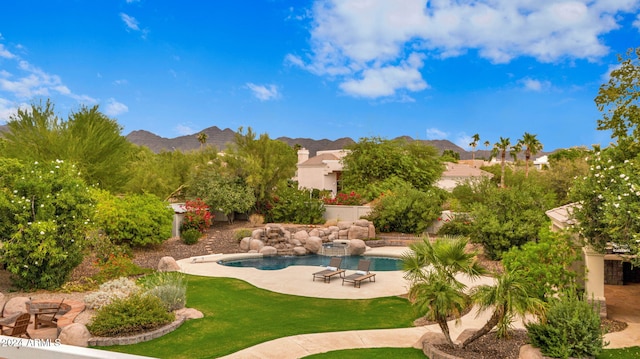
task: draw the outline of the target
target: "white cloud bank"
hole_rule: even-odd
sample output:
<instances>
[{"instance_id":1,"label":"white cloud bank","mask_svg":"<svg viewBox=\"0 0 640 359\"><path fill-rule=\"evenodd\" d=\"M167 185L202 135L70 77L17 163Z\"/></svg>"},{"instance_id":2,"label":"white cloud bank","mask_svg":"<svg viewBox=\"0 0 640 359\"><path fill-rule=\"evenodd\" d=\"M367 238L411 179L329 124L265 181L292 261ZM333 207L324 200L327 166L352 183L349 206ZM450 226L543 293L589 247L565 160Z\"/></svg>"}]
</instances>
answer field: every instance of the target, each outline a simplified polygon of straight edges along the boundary
<instances>
[{"instance_id":1,"label":"white cloud bank","mask_svg":"<svg viewBox=\"0 0 640 359\"><path fill-rule=\"evenodd\" d=\"M104 110L104 113L109 116L117 116L124 113L128 112L128 107L124 104L117 101L113 98L111 98L107 100Z\"/></svg>"},{"instance_id":2,"label":"white cloud bank","mask_svg":"<svg viewBox=\"0 0 640 359\"><path fill-rule=\"evenodd\" d=\"M640 0L579 0L557 1L507 0L470 0L464 1L442 0L396 0L392 1L364 0L344 1L343 0L316 1L312 10L311 51L307 58L289 53L284 60L290 64L303 68L315 74L340 81L340 88L348 95L373 98L391 96L398 92L419 91L429 87L420 72L425 56L443 58L462 55L469 50L476 50L480 56L493 63L506 63L517 57L530 56L541 62L554 62L565 58L595 60L607 54L610 50L602 41L602 35L619 28L620 14L635 12L640 6ZM633 24L640 27L640 19Z\"/></svg>"},{"instance_id":3,"label":"white cloud bank","mask_svg":"<svg viewBox=\"0 0 640 359\"><path fill-rule=\"evenodd\" d=\"M252 83L246 83L247 88L251 90L254 96L261 101L266 101L278 99L280 96L277 86L272 84L264 85L259 85Z\"/></svg>"}]
</instances>

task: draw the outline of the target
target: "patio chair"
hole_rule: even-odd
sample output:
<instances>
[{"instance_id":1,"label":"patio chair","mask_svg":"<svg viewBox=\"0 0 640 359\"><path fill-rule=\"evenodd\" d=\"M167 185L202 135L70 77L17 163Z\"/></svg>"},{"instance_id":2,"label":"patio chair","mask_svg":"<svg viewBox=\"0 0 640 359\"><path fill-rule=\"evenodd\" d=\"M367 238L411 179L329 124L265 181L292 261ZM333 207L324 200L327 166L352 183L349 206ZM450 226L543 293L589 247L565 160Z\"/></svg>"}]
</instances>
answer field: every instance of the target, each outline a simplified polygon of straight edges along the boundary
<instances>
[{"instance_id":1,"label":"patio chair","mask_svg":"<svg viewBox=\"0 0 640 359\"><path fill-rule=\"evenodd\" d=\"M313 274L313 282L317 278L322 278L325 283L330 283L331 278L336 275L343 277L346 270L340 269L342 261L342 257L332 257L328 266L324 270L314 273Z\"/></svg>"},{"instance_id":2,"label":"patio chair","mask_svg":"<svg viewBox=\"0 0 640 359\"><path fill-rule=\"evenodd\" d=\"M58 316L61 312L64 299L62 299L57 305L51 306L47 306L43 307L37 304L32 303L30 307L30 311L34 316L34 329L38 329L39 326L57 327Z\"/></svg>"},{"instance_id":3,"label":"patio chair","mask_svg":"<svg viewBox=\"0 0 640 359\"><path fill-rule=\"evenodd\" d=\"M360 260L358 264L358 268L355 273L348 275L344 276L343 278L342 286L346 282L353 283L355 288L360 288L362 281L368 279L371 283L371 281L375 282L375 273L371 273L369 270L371 262L370 260Z\"/></svg>"},{"instance_id":4,"label":"patio chair","mask_svg":"<svg viewBox=\"0 0 640 359\"><path fill-rule=\"evenodd\" d=\"M30 322L31 315L29 313L21 312L17 317L12 325L7 324L3 323L0 326L0 334L15 337L20 337L25 336L29 339L32 339L27 331L28 326Z\"/></svg>"}]
</instances>

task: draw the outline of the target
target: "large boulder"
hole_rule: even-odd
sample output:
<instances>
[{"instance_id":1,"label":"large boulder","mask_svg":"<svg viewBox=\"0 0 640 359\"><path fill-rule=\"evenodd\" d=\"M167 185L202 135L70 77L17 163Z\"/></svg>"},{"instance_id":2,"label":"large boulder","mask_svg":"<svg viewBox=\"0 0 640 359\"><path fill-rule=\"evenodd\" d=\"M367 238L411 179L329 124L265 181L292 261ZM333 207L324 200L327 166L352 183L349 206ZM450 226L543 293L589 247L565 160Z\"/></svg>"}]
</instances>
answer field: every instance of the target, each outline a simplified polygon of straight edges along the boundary
<instances>
[{"instance_id":1,"label":"large boulder","mask_svg":"<svg viewBox=\"0 0 640 359\"><path fill-rule=\"evenodd\" d=\"M364 241L359 239L351 239L348 247L349 255L361 255L365 253L366 249L366 245Z\"/></svg>"},{"instance_id":2,"label":"large boulder","mask_svg":"<svg viewBox=\"0 0 640 359\"><path fill-rule=\"evenodd\" d=\"M90 338L92 337L89 331L85 325L80 323L73 323L64 327L63 327L58 337L61 344L72 345L82 347L88 347L88 343Z\"/></svg>"},{"instance_id":3,"label":"large boulder","mask_svg":"<svg viewBox=\"0 0 640 359\"><path fill-rule=\"evenodd\" d=\"M240 240L240 249L244 251L248 251L250 246L251 245L249 245L252 240L252 238L250 237L246 237Z\"/></svg>"},{"instance_id":4,"label":"large boulder","mask_svg":"<svg viewBox=\"0 0 640 359\"><path fill-rule=\"evenodd\" d=\"M261 239L266 230L262 229L256 229L252 231L251 239Z\"/></svg>"},{"instance_id":5,"label":"large boulder","mask_svg":"<svg viewBox=\"0 0 640 359\"><path fill-rule=\"evenodd\" d=\"M529 344L527 344L520 347L519 355L519 359L542 359L543 357L539 348L536 348Z\"/></svg>"},{"instance_id":6,"label":"large boulder","mask_svg":"<svg viewBox=\"0 0 640 359\"><path fill-rule=\"evenodd\" d=\"M309 238L309 234L304 230L299 230L301 231L297 231L293 236L293 238L298 240L303 244L307 243L306 242L306 239Z\"/></svg>"},{"instance_id":7,"label":"large boulder","mask_svg":"<svg viewBox=\"0 0 640 359\"><path fill-rule=\"evenodd\" d=\"M27 297L15 297L8 300L4 306L4 310L3 315L6 316L10 316L17 313L22 312L27 312L27 307L31 300Z\"/></svg>"},{"instance_id":8,"label":"large boulder","mask_svg":"<svg viewBox=\"0 0 640 359\"><path fill-rule=\"evenodd\" d=\"M369 230L368 237L369 239L374 238L376 238L376 231L375 227L373 223L370 223L368 227L368 232Z\"/></svg>"},{"instance_id":9,"label":"large boulder","mask_svg":"<svg viewBox=\"0 0 640 359\"><path fill-rule=\"evenodd\" d=\"M354 222L354 226L365 227L369 228L368 227L370 223L368 220L364 219L359 219Z\"/></svg>"},{"instance_id":10,"label":"large boulder","mask_svg":"<svg viewBox=\"0 0 640 359\"><path fill-rule=\"evenodd\" d=\"M369 230L368 225L365 227L354 225L349 228L348 233L348 239L368 239L369 237Z\"/></svg>"},{"instance_id":11,"label":"large boulder","mask_svg":"<svg viewBox=\"0 0 640 359\"><path fill-rule=\"evenodd\" d=\"M175 313L177 316L181 316L187 319L199 319L204 317L203 313L196 309L192 308L181 308L183 309L176 310Z\"/></svg>"},{"instance_id":12,"label":"large boulder","mask_svg":"<svg viewBox=\"0 0 640 359\"><path fill-rule=\"evenodd\" d=\"M295 246L302 246L302 242L300 240L293 238L292 238L288 240L288 244L289 243Z\"/></svg>"},{"instance_id":13,"label":"large boulder","mask_svg":"<svg viewBox=\"0 0 640 359\"><path fill-rule=\"evenodd\" d=\"M261 240L256 239L252 239L249 244L249 249L252 250L260 251L265 245L263 241Z\"/></svg>"},{"instance_id":14,"label":"large boulder","mask_svg":"<svg viewBox=\"0 0 640 359\"><path fill-rule=\"evenodd\" d=\"M259 254L260 253L264 256L276 256L277 254L277 250L275 247L269 246L265 246L259 250Z\"/></svg>"},{"instance_id":15,"label":"large boulder","mask_svg":"<svg viewBox=\"0 0 640 359\"><path fill-rule=\"evenodd\" d=\"M307 238L306 242L304 247L311 253L315 254L319 252L322 246L322 240L320 237L314 236L315 237L311 237Z\"/></svg>"},{"instance_id":16,"label":"large boulder","mask_svg":"<svg viewBox=\"0 0 640 359\"><path fill-rule=\"evenodd\" d=\"M302 256L307 254L307 250L303 247L301 246L297 246L293 248L293 251L294 255L298 256Z\"/></svg>"},{"instance_id":17,"label":"large boulder","mask_svg":"<svg viewBox=\"0 0 640 359\"><path fill-rule=\"evenodd\" d=\"M310 237L313 236L321 237L321 234L319 230L315 228L313 229L311 229L308 233Z\"/></svg>"},{"instance_id":18,"label":"large boulder","mask_svg":"<svg viewBox=\"0 0 640 359\"><path fill-rule=\"evenodd\" d=\"M163 272L167 272L180 271L180 267L174 258L169 256L165 256L160 259L158 265L158 271Z\"/></svg>"},{"instance_id":19,"label":"large boulder","mask_svg":"<svg viewBox=\"0 0 640 359\"><path fill-rule=\"evenodd\" d=\"M341 221L337 223L337 228L338 226L339 230L346 230L350 228L353 224L353 222L349 221Z\"/></svg>"}]
</instances>

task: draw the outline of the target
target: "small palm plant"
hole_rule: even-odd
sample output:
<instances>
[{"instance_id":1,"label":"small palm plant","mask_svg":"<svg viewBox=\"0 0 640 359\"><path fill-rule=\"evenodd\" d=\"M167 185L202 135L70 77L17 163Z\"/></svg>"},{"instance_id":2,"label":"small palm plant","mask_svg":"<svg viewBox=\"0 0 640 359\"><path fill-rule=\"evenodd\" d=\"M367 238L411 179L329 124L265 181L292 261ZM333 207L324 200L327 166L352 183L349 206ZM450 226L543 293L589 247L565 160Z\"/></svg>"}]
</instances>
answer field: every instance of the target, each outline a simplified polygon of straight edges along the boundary
<instances>
[{"instance_id":1,"label":"small palm plant","mask_svg":"<svg viewBox=\"0 0 640 359\"><path fill-rule=\"evenodd\" d=\"M403 269L405 273L405 278L411 281L411 287L408 295L409 299L420 314L433 321L437 322L443 332L448 343L453 347L454 343L451 338L447 321L449 317L459 318L464 310L470 303L470 298L464 291L467 287L456 278L456 274L463 274L472 278L476 278L486 273L486 269L475 261L476 252L469 253L465 250L468 240L462 236L438 238L433 244L427 236L410 246L411 251L403 255Z\"/></svg>"}]
</instances>

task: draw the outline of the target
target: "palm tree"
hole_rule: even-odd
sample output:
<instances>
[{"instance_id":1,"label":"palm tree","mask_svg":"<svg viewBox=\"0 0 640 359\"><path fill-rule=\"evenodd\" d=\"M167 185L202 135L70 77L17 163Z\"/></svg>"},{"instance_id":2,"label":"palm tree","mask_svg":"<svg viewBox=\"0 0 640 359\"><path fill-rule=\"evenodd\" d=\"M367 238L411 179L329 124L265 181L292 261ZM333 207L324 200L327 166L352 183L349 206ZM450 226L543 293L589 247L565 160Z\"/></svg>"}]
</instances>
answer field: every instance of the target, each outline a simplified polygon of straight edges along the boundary
<instances>
[{"instance_id":1,"label":"palm tree","mask_svg":"<svg viewBox=\"0 0 640 359\"><path fill-rule=\"evenodd\" d=\"M517 157L520 152L522 152L522 144L521 142L517 142L514 146L511 147L510 152L510 156L512 157L514 164L514 171L515 171L517 163Z\"/></svg>"},{"instance_id":2,"label":"palm tree","mask_svg":"<svg viewBox=\"0 0 640 359\"><path fill-rule=\"evenodd\" d=\"M510 139L506 138L500 137L500 140L494 144L494 147L492 153L492 157L500 153L501 159L501 172L500 187L505 188L504 180L505 174L505 159L507 150L511 147Z\"/></svg>"},{"instance_id":3,"label":"palm tree","mask_svg":"<svg viewBox=\"0 0 640 359\"><path fill-rule=\"evenodd\" d=\"M472 154L472 159L474 167L475 167L475 150L477 146L480 139L479 133L478 135L477 133L472 136L472 140L474 140L468 145L473 149Z\"/></svg>"},{"instance_id":4,"label":"palm tree","mask_svg":"<svg viewBox=\"0 0 640 359\"><path fill-rule=\"evenodd\" d=\"M202 132L200 132L197 136L197 138L201 145L201 148L204 147L205 144L208 138L208 136L206 133Z\"/></svg>"},{"instance_id":5,"label":"palm tree","mask_svg":"<svg viewBox=\"0 0 640 359\"><path fill-rule=\"evenodd\" d=\"M458 319L463 311L470 303L469 297L463 290L467 287L455 278L456 274L461 273L475 279L487 271L475 261L475 253L468 253L464 250L469 240L463 237L451 237L439 238L433 244L428 237L410 246L411 252L403 255L403 268L406 278L412 283L408 295L409 299L417 309L420 314L425 316L428 320L436 321L440 327L448 343L453 346L447 322L448 318L452 316Z\"/></svg>"},{"instance_id":6,"label":"palm tree","mask_svg":"<svg viewBox=\"0 0 640 359\"><path fill-rule=\"evenodd\" d=\"M502 338L507 337L509 331L515 315L524 318L525 314L544 315L545 309L545 303L531 294L531 290L526 279L519 270L518 271L506 272L497 277L494 285L483 285L475 287L471 290L471 297L473 302L479 307L478 314L487 310L493 307L493 313L489 319L483 327L462 343L462 347L464 347L487 333L497 326L497 335Z\"/></svg>"},{"instance_id":7,"label":"palm tree","mask_svg":"<svg viewBox=\"0 0 640 359\"><path fill-rule=\"evenodd\" d=\"M525 132L522 139L518 141L524 146L525 157L526 161L525 166L526 164L526 177L528 177L529 171L529 163L531 156L536 154L543 149L543 145L540 142L536 137L538 135L535 135Z\"/></svg>"}]
</instances>

